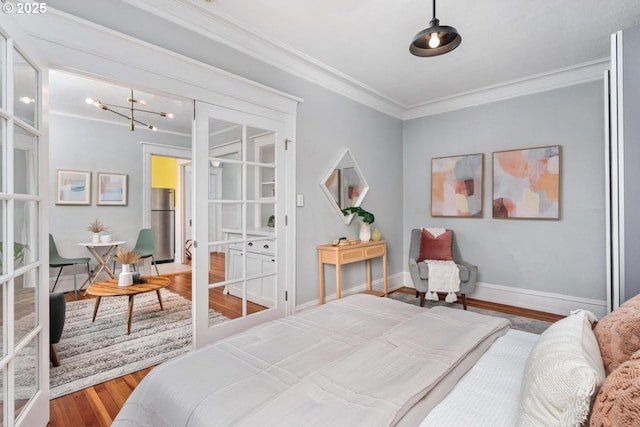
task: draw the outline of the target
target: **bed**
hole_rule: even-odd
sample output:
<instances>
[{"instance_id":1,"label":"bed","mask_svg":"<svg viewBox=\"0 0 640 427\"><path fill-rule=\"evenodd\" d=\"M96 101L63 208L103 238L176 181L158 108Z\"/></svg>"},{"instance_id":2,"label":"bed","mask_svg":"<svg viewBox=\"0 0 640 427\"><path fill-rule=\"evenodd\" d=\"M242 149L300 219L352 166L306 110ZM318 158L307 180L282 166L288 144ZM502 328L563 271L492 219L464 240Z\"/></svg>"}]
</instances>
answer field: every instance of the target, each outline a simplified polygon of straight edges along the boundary
<instances>
[{"instance_id":1,"label":"bed","mask_svg":"<svg viewBox=\"0 0 640 427\"><path fill-rule=\"evenodd\" d=\"M592 315L582 310L551 326L541 339L538 335L509 329L509 320L443 307L425 309L393 300L366 295L353 295L291 316L261 325L165 363L152 370L133 392L114 421L113 427L147 426L198 427L217 425L307 426L414 426L579 425L587 416L595 395L605 379L603 363L591 325ZM557 394L560 388L567 388L566 396ZM553 389L552 399L543 395Z\"/></svg>"}]
</instances>

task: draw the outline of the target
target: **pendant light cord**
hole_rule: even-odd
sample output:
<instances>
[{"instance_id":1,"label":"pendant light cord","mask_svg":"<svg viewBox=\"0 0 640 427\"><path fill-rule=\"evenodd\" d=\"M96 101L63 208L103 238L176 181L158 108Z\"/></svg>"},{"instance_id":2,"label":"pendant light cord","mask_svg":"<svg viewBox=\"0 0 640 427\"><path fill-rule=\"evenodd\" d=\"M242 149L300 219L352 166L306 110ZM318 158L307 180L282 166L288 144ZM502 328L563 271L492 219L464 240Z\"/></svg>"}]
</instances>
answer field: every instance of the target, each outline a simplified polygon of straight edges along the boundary
<instances>
[{"instance_id":1,"label":"pendant light cord","mask_svg":"<svg viewBox=\"0 0 640 427\"><path fill-rule=\"evenodd\" d=\"M436 0L433 0L433 19L437 18L436 17Z\"/></svg>"}]
</instances>

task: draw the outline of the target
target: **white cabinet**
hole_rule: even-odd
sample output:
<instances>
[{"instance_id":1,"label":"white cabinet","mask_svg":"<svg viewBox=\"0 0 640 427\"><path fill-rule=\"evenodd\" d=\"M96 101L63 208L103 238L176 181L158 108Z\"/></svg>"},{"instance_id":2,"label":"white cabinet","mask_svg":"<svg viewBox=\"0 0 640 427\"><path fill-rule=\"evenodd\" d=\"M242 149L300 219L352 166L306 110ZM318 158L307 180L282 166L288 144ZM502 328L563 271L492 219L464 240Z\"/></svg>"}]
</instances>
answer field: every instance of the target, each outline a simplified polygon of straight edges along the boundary
<instances>
[{"instance_id":1,"label":"white cabinet","mask_svg":"<svg viewBox=\"0 0 640 427\"><path fill-rule=\"evenodd\" d=\"M226 273L226 280L234 280L246 277L246 297L248 301L270 308L275 307L276 272L275 265L275 249L273 240L253 240L262 236L249 235L245 251L245 244L241 242L230 244L227 252ZM225 293L242 298L243 282L229 285L225 289ZM246 276L243 276L243 269L246 261Z\"/></svg>"}]
</instances>

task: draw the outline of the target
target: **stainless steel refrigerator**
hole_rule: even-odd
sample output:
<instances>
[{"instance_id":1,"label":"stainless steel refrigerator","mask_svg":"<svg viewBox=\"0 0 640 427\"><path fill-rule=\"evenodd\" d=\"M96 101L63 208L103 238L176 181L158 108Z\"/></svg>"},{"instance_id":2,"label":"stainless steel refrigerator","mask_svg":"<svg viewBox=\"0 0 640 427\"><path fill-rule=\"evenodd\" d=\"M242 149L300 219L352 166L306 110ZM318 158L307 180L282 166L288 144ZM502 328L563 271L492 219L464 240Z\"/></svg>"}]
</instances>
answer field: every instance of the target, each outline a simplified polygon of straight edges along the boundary
<instances>
[{"instance_id":1,"label":"stainless steel refrigerator","mask_svg":"<svg viewBox=\"0 0 640 427\"><path fill-rule=\"evenodd\" d=\"M151 227L154 232L156 241L156 246L154 256L156 262L173 262L175 251L175 226L174 193L173 189L159 188L153 188L151 191Z\"/></svg>"}]
</instances>

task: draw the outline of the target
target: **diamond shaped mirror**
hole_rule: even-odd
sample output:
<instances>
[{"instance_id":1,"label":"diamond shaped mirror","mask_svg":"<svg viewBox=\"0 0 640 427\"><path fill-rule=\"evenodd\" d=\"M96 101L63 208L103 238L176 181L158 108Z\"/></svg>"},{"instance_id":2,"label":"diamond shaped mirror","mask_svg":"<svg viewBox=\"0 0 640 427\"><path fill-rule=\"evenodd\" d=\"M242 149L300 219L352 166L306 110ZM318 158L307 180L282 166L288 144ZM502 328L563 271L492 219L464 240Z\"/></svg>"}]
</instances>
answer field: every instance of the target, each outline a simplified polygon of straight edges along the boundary
<instances>
[{"instance_id":1,"label":"diamond shaped mirror","mask_svg":"<svg viewBox=\"0 0 640 427\"><path fill-rule=\"evenodd\" d=\"M328 170L319 183L321 188L331 205L342 221L346 224L350 224L355 214L343 215L341 209L352 206L360 206L366 195L369 190L367 182L350 150L346 147L331 165Z\"/></svg>"}]
</instances>

